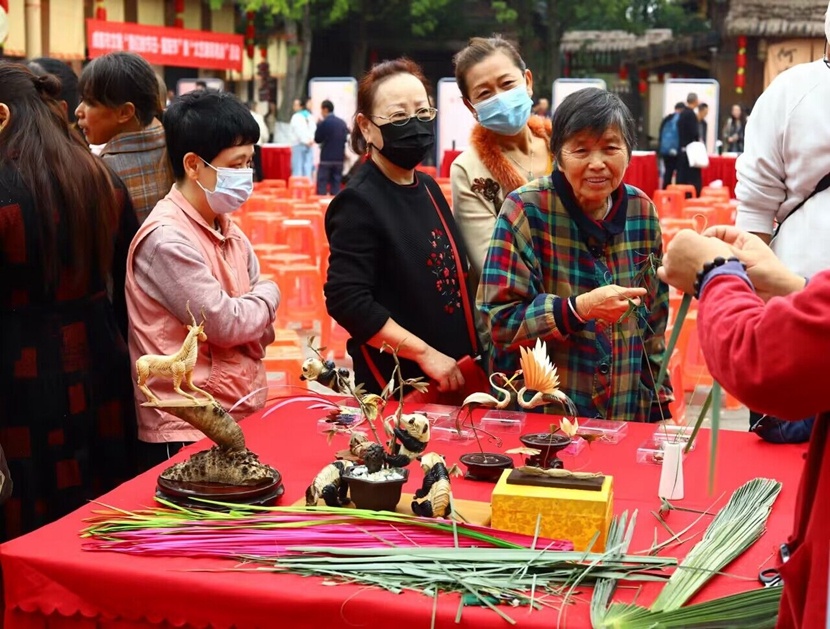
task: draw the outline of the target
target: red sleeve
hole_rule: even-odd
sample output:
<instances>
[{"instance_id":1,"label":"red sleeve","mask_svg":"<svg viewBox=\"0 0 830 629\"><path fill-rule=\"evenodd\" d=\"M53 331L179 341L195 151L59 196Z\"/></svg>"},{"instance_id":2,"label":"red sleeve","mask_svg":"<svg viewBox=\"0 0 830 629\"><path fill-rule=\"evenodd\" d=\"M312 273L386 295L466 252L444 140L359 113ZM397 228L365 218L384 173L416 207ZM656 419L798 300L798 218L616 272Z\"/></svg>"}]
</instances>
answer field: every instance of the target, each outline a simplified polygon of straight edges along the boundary
<instances>
[{"instance_id":1,"label":"red sleeve","mask_svg":"<svg viewBox=\"0 0 830 629\"><path fill-rule=\"evenodd\" d=\"M755 410L786 419L800 419L830 409L830 399L825 388L827 362L830 355L830 270L811 278L806 288L787 297L771 299L766 305L740 277L727 275L716 277L706 286L699 305L698 327L701 346L712 376L736 397Z\"/></svg>"}]
</instances>

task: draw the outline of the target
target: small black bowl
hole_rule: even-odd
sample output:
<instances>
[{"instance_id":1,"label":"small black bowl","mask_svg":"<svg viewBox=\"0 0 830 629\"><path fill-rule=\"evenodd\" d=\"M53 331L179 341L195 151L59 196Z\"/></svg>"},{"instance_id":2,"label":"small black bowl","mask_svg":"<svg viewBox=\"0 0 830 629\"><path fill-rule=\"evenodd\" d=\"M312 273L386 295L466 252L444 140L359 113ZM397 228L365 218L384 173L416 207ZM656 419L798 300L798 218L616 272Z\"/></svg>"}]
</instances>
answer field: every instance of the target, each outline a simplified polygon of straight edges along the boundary
<instances>
[{"instance_id":1,"label":"small black bowl","mask_svg":"<svg viewBox=\"0 0 830 629\"><path fill-rule=\"evenodd\" d=\"M514 465L513 459L506 455L499 453L487 453L476 452L464 454L460 457L460 461L467 467L466 479L488 482L497 482L505 469L512 469Z\"/></svg>"}]
</instances>

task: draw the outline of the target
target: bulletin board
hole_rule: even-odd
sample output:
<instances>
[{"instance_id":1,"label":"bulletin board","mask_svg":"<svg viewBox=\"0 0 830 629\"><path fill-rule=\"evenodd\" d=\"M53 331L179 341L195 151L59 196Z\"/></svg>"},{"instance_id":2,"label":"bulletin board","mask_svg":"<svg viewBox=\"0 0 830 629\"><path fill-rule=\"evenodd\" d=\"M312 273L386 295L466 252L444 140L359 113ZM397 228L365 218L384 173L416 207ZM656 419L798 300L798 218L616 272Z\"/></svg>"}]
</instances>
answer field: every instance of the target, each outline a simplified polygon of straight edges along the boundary
<instances>
[{"instance_id":1,"label":"bulletin board","mask_svg":"<svg viewBox=\"0 0 830 629\"><path fill-rule=\"evenodd\" d=\"M582 89L592 87L596 87L604 90L607 89L606 83L603 79L593 78L574 79L566 78L555 79L552 85L551 113L557 108L567 96Z\"/></svg>"},{"instance_id":2,"label":"bulletin board","mask_svg":"<svg viewBox=\"0 0 830 629\"><path fill-rule=\"evenodd\" d=\"M706 118L707 124L707 135L705 143L710 154L715 154L715 144L718 139L720 131L719 126L719 82L713 79L667 79L665 83L663 101L663 117L674 112L675 103L684 102L690 92L697 93L699 103L706 103L709 107Z\"/></svg>"},{"instance_id":3,"label":"bulletin board","mask_svg":"<svg viewBox=\"0 0 830 629\"><path fill-rule=\"evenodd\" d=\"M321 116L320 107L323 100L330 100L334 106L334 115L345 121L350 130L353 126L355 113L357 108L357 95L358 81L351 77L336 77L332 78L313 78L309 80L308 94L311 101L311 109L312 117L316 120Z\"/></svg>"},{"instance_id":4,"label":"bulletin board","mask_svg":"<svg viewBox=\"0 0 830 629\"><path fill-rule=\"evenodd\" d=\"M437 86L436 107L438 111L436 130L436 164L440 173L441 161L445 151L451 150L462 151L469 147L470 135L476 123L475 119L463 102L461 93L454 78L448 77L439 80Z\"/></svg>"}]
</instances>

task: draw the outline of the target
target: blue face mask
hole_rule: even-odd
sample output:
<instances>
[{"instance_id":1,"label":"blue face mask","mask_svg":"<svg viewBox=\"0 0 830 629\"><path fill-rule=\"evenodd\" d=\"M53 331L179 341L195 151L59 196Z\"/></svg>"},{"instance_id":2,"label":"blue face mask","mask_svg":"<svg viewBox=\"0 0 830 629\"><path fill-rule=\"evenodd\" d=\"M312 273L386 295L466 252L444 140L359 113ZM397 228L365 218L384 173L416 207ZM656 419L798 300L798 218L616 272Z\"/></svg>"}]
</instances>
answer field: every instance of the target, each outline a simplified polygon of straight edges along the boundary
<instances>
[{"instance_id":1,"label":"blue face mask","mask_svg":"<svg viewBox=\"0 0 830 629\"><path fill-rule=\"evenodd\" d=\"M531 113L532 101L527 92L527 86L523 84L510 90L498 94L473 106L478 116L479 123L485 128L498 134L511 136L517 134L526 126Z\"/></svg>"},{"instance_id":2,"label":"blue face mask","mask_svg":"<svg viewBox=\"0 0 830 629\"><path fill-rule=\"evenodd\" d=\"M197 184L205 193L208 204L216 214L227 214L235 211L248 200L253 190L253 169L249 168L239 169L233 168L215 167L203 159L204 163L217 172L216 183L213 191L207 189L197 180Z\"/></svg>"}]
</instances>

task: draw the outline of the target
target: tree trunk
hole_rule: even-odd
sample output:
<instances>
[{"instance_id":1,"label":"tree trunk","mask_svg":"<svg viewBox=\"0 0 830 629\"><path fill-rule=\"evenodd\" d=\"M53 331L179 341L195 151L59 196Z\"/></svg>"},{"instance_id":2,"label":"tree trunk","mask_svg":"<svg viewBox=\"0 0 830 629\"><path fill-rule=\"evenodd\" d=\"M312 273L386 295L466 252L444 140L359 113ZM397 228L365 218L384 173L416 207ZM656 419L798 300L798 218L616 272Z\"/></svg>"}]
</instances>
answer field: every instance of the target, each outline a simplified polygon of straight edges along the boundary
<instances>
[{"instance_id":1,"label":"tree trunk","mask_svg":"<svg viewBox=\"0 0 830 629\"><path fill-rule=\"evenodd\" d=\"M308 95L308 79L313 39L313 33L311 23L310 1L304 5L300 32L302 44L302 59L294 98L303 99Z\"/></svg>"},{"instance_id":2,"label":"tree trunk","mask_svg":"<svg viewBox=\"0 0 830 629\"><path fill-rule=\"evenodd\" d=\"M286 71L282 93L282 99L277 110L277 120L285 122L289 121L292 114L292 101L297 97L298 85L301 84L302 79L299 75L301 71L302 58L299 52L299 44L297 36L297 21L292 19L285 19L285 34L287 41L288 57Z\"/></svg>"},{"instance_id":3,"label":"tree trunk","mask_svg":"<svg viewBox=\"0 0 830 629\"><path fill-rule=\"evenodd\" d=\"M557 13L557 0L548 0L547 13L548 20L547 29L547 50L546 61L547 79L551 84L557 79L562 77L561 55L559 50L563 31L563 25L559 23L559 19Z\"/></svg>"},{"instance_id":4,"label":"tree trunk","mask_svg":"<svg viewBox=\"0 0 830 629\"><path fill-rule=\"evenodd\" d=\"M351 76L358 78L364 74L366 67L368 51L367 34L366 3L361 0L355 12L357 23L357 34L352 40L350 65L351 69Z\"/></svg>"}]
</instances>

